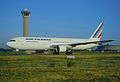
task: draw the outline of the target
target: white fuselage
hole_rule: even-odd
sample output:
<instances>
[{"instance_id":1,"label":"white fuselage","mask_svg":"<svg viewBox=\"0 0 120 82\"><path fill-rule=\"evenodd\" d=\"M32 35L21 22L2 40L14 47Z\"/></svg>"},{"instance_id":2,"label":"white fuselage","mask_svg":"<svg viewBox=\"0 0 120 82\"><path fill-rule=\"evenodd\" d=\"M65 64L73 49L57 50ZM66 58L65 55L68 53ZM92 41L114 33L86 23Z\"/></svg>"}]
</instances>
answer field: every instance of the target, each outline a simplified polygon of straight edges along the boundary
<instances>
[{"instance_id":1,"label":"white fuselage","mask_svg":"<svg viewBox=\"0 0 120 82\"><path fill-rule=\"evenodd\" d=\"M100 38L101 40L103 28L102 25L103 27L103 23L100 23L98 27L96 29L92 35L89 39L83 39L67 38L55 38L39 37L19 37L11 39L11 40L6 44L10 47L17 50L52 50L56 53L57 52L65 52L63 51L69 52L73 50L79 50L90 49L95 47L98 46L99 43L101 43ZM104 42L109 42L107 41L101 41Z\"/></svg>"},{"instance_id":2,"label":"white fuselage","mask_svg":"<svg viewBox=\"0 0 120 82\"><path fill-rule=\"evenodd\" d=\"M85 39L81 39L67 38L53 38L39 37L16 37L18 38L14 38L10 40L7 44L8 46L14 49L25 50L48 50L53 48L51 46L57 45L61 45L65 48L68 47L72 50L81 50L88 49L98 46L98 44L93 44L79 45L72 47L67 44L82 43L94 41L98 41L100 39L95 38Z\"/></svg>"}]
</instances>

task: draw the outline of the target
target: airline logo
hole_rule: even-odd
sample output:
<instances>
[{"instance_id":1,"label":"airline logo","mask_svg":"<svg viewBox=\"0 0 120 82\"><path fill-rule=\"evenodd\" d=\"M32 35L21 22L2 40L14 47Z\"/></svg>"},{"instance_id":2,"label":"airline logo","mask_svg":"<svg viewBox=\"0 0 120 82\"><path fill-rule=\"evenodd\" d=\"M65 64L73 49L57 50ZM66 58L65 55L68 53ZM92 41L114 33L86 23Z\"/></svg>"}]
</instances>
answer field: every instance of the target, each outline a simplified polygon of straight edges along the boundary
<instances>
[{"instance_id":1,"label":"airline logo","mask_svg":"<svg viewBox=\"0 0 120 82\"><path fill-rule=\"evenodd\" d=\"M103 27L103 23L100 23L100 24L91 37L92 38L97 38L101 39L102 35L103 28L101 27Z\"/></svg>"}]
</instances>

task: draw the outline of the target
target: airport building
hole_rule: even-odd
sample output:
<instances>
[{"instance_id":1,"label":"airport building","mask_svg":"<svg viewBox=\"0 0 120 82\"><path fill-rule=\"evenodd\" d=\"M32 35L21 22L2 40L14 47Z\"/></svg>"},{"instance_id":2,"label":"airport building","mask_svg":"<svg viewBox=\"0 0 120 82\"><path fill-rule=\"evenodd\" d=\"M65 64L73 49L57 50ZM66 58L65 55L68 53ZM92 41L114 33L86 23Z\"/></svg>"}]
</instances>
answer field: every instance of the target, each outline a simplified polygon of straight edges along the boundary
<instances>
[{"instance_id":1,"label":"airport building","mask_svg":"<svg viewBox=\"0 0 120 82\"><path fill-rule=\"evenodd\" d=\"M100 45L102 46L98 46L96 50L99 51L113 51L120 52L120 45Z\"/></svg>"}]
</instances>

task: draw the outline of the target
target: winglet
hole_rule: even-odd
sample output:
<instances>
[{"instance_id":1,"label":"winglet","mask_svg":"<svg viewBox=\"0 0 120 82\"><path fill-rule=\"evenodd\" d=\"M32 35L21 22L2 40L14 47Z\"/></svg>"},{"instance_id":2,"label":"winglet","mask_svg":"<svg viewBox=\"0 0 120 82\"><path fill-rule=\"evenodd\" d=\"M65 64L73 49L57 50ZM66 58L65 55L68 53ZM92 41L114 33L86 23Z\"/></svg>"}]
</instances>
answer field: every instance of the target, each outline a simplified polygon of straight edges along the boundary
<instances>
[{"instance_id":1,"label":"winglet","mask_svg":"<svg viewBox=\"0 0 120 82\"><path fill-rule=\"evenodd\" d=\"M102 35L103 27L103 23L102 21L99 25L90 38L96 38L101 39Z\"/></svg>"}]
</instances>

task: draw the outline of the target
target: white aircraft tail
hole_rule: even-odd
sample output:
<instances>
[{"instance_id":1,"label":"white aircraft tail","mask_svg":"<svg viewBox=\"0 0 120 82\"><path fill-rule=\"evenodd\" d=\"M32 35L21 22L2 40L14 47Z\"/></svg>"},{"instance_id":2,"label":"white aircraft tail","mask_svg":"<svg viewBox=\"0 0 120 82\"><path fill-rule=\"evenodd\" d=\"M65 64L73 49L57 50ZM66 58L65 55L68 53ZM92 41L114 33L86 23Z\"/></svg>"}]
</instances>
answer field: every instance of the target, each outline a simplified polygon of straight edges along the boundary
<instances>
[{"instance_id":1,"label":"white aircraft tail","mask_svg":"<svg viewBox=\"0 0 120 82\"><path fill-rule=\"evenodd\" d=\"M99 25L90 38L96 38L101 39L102 35L103 27L103 23L102 21Z\"/></svg>"}]
</instances>

